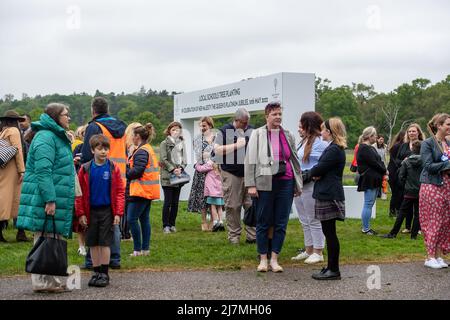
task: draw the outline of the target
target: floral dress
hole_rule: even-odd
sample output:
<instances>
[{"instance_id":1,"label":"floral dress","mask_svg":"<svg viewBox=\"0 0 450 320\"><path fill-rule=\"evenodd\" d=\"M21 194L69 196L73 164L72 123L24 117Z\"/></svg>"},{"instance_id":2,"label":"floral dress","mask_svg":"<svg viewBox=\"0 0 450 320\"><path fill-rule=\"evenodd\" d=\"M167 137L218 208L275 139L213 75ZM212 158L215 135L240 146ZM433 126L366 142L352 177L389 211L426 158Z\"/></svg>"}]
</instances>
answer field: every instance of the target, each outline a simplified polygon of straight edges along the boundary
<instances>
[{"instance_id":1,"label":"floral dress","mask_svg":"<svg viewBox=\"0 0 450 320\"><path fill-rule=\"evenodd\" d=\"M190 194L188 202L188 211L201 213L201 211L207 207L206 198L204 195L204 187L206 175L208 173L201 173L195 170ZM204 164L203 153L208 152L212 153L214 144L215 136L210 144L208 142L203 136L204 135L199 135L194 141L193 146L196 158L196 163Z\"/></svg>"}]
</instances>

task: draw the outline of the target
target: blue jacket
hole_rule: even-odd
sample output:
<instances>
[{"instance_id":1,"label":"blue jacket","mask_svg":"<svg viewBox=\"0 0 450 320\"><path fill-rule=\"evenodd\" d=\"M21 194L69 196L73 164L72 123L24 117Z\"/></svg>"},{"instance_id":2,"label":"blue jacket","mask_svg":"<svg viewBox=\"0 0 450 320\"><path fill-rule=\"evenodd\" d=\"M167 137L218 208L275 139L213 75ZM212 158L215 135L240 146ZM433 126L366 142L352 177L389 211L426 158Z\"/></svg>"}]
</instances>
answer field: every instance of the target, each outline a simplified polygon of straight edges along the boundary
<instances>
[{"instance_id":1,"label":"blue jacket","mask_svg":"<svg viewBox=\"0 0 450 320\"><path fill-rule=\"evenodd\" d=\"M421 155L423 165L423 169L420 178L420 182L424 184L431 184L440 186L443 185L442 171L450 170L450 161L443 162L441 158L443 154L436 143L433 138L429 138L422 142L420 155ZM450 141L447 140L447 144L450 145Z\"/></svg>"},{"instance_id":2,"label":"blue jacket","mask_svg":"<svg viewBox=\"0 0 450 320\"><path fill-rule=\"evenodd\" d=\"M89 142L89 140L93 135L98 134L102 134L102 130L95 122L99 122L106 127L114 138L120 138L124 136L127 125L123 121L116 119L112 117L108 114L102 114L97 116L91 121L89 123L85 133L84 141L82 149L81 163L85 163L93 159L93 156Z\"/></svg>"}]
</instances>

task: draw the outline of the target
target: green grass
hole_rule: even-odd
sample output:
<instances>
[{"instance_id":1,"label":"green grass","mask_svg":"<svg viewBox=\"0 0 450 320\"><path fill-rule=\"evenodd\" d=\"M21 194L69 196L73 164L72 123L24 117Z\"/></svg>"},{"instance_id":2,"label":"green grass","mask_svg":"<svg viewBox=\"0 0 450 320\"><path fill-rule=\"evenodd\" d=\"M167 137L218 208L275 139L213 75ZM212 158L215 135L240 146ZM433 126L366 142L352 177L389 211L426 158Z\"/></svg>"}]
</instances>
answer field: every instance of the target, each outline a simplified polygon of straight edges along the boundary
<instances>
[{"instance_id":1,"label":"green grass","mask_svg":"<svg viewBox=\"0 0 450 320\"><path fill-rule=\"evenodd\" d=\"M241 243L238 247L228 244L226 232L211 233L201 232L200 226L201 218L199 214L186 213L187 202L181 202L177 222L178 233L163 235L161 223L161 202L154 202L151 211L151 224L152 228L151 245L151 254L147 257L128 257L133 250L132 242L122 242L122 270L196 270L200 269L217 270L233 270L256 266L256 245L245 244L245 234L241 238ZM410 240L408 236L400 234L397 239L384 239L361 234L361 221L348 219L344 222L338 222L338 234L341 245L341 263L346 264L381 262L399 262L420 260L424 258L425 251L422 235L417 241ZM33 244L15 242L16 231L10 227L4 233L9 243L0 243L0 276L24 274L25 259ZM303 263L293 262L289 259L296 254L297 249L303 247L303 233L297 218L289 221L285 243L280 258L281 263L285 266L294 265L302 267ZM388 201L377 200L377 217L372 223L372 228L381 233L387 233L394 223L394 219L388 217ZM78 242L76 238L68 241L69 264L81 265L85 259L77 255Z\"/></svg>"}]
</instances>

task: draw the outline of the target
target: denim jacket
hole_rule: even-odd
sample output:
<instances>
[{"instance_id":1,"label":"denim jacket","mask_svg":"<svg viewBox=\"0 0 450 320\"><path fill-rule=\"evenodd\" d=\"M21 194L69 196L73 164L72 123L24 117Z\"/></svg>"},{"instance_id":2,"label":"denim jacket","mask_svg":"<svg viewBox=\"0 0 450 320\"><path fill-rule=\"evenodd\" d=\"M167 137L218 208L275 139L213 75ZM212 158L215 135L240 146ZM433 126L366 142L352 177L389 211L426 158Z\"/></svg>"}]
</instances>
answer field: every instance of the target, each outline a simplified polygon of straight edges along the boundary
<instances>
[{"instance_id":1,"label":"denim jacket","mask_svg":"<svg viewBox=\"0 0 450 320\"><path fill-rule=\"evenodd\" d=\"M441 158L443 154L436 143L433 138L429 138L422 142L420 155L422 159L423 169L420 178L420 182L424 184L431 184L440 186L443 185L442 171L450 170L450 161L443 162ZM447 140L447 144L450 145L450 141Z\"/></svg>"}]
</instances>

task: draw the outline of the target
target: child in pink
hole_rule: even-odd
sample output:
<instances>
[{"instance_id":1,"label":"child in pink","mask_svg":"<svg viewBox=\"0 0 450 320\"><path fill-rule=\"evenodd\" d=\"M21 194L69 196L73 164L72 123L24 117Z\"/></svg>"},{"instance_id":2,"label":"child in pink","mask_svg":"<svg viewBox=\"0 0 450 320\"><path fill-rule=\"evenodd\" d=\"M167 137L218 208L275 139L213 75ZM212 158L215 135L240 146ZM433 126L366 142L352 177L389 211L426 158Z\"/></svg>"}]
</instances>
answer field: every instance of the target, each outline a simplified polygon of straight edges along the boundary
<instances>
[{"instance_id":1,"label":"child in pink","mask_svg":"<svg viewBox=\"0 0 450 320\"><path fill-rule=\"evenodd\" d=\"M199 172L208 172L205 179L204 196L206 197L206 201L211 207L211 213L213 221L213 226L212 231L214 232L221 231L225 230L224 225L222 219L222 207L224 203L222 187L222 183L219 165L213 162L210 158L210 153L206 152L204 154L205 163L201 165L202 164L196 164L195 169Z\"/></svg>"}]
</instances>

